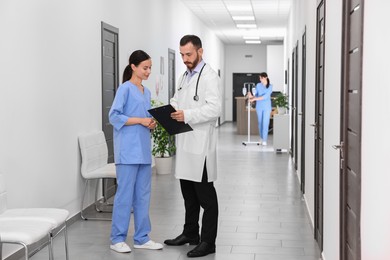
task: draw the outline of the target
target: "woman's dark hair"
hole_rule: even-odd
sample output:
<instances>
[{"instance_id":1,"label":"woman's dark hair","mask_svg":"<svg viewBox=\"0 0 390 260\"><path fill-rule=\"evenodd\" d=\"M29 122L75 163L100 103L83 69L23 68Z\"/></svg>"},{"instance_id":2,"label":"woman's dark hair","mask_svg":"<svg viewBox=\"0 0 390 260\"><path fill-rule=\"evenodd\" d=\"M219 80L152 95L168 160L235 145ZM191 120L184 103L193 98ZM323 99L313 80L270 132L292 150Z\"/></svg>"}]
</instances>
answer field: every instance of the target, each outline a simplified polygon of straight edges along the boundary
<instances>
[{"instance_id":1,"label":"woman's dark hair","mask_svg":"<svg viewBox=\"0 0 390 260\"><path fill-rule=\"evenodd\" d=\"M199 37L195 35L186 35L182 37L180 41L180 46L183 46L190 42L191 42L196 49L202 48L202 43Z\"/></svg>"},{"instance_id":2,"label":"woman's dark hair","mask_svg":"<svg viewBox=\"0 0 390 260\"><path fill-rule=\"evenodd\" d=\"M133 72L131 66L131 64L135 64L133 65L137 66L142 62L151 58L147 53L141 50L136 50L130 55L129 59L129 63L124 70L122 79L122 83L123 83L131 79L132 73Z\"/></svg>"},{"instance_id":3,"label":"woman's dark hair","mask_svg":"<svg viewBox=\"0 0 390 260\"><path fill-rule=\"evenodd\" d=\"M260 73L259 77L267 78L267 83L266 88L268 88L270 84L270 81L266 72L261 72L263 73Z\"/></svg>"}]
</instances>

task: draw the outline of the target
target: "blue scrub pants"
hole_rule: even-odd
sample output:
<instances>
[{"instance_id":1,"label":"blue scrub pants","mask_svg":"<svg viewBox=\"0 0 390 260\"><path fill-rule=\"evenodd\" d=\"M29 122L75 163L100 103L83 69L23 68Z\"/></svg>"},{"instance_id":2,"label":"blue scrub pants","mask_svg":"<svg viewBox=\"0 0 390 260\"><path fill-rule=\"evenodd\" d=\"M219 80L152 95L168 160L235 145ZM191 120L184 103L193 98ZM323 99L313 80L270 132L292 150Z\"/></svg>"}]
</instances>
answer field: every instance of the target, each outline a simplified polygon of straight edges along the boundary
<instances>
[{"instance_id":1,"label":"blue scrub pants","mask_svg":"<svg viewBox=\"0 0 390 260\"><path fill-rule=\"evenodd\" d=\"M271 113L272 107L271 109L267 108L260 108L256 107L256 109L258 120L258 126L260 138L264 141L267 142L268 136L269 126Z\"/></svg>"},{"instance_id":2,"label":"blue scrub pants","mask_svg":"<svg viewBox=\"0 0 390 260\"><path fill-rule=\"evenodd\" d=\"M135 228L134 239L134 244L140 245L149 241L150 239L148 235L151 230L151 225L149 215L149 211L151 188L151 164L143 164L125 165L116 165L117 185L117 190L115 195L112 218L111 242L114 244L121 242L125 242L127 237L131 214L131 210L133 207L134 217L134 224Z\"/></svg>"}]
</instances>

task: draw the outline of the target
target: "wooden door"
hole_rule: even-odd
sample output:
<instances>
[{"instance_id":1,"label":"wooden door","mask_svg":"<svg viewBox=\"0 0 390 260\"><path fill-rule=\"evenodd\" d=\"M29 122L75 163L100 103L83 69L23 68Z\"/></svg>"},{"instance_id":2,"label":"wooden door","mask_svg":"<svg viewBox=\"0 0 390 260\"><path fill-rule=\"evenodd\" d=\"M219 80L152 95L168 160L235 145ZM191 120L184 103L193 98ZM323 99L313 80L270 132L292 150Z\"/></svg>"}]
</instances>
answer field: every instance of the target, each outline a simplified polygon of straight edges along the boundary
<instances>
[{"instance_id":1,"label":"wooden door","mask_svg":"<svg viewBox=\"0 0 390 260\"><path fill-rule=\"evenodd\" d=\"M323 249L323 189L324 191L323 182L323 162L324 124L323 126L324 118L324 74L325 66L324 68L325 46L325 0L321 0L317 8L316 29L316 79L315 102L315 164L314 162L315 170L315 218L314 235L321 250Z\"/></svg>"},{"instance_id":2,"label":"wooden door","mask_svg":"<svg viewBox=\"0 0 390 260\"><path fill-rule=\"evenodd\" d=\"M119 85L119 74L118 69L119 59L118 55L119 49L118 44L119 30L112 26L102 22L101 25L102 65L102 128L107 142L108 152L108 162L110 163L114 162L113 135L113 128L108 119L108 114L114 99L116 89ZM105 179L103 182L103 194L104 198L111 198L115 193L115 180L109 179Z\"/></svg>"},{"instance_id":3,"label":"wooden door","mask_svg":"<svg viewBox=\"0 0 390 260\"><path fill-rule=\"evenodd\" d=\"M302 73L301 71L302 79L301 78L302 82L301 88L302 86L301 99L301 105L300 109L301 109L298 115L301 117L301 142L300 147L301 145L300 164L300 169L301 191L303 195L305 192L305 126L306 124L305 119L306 97L306 29L305 27L305 31L302 37Z\"/></svg>"},{"instance_id":4,"label":"wooden door","mask_svg":"<svg viewBox=\"0 0 390 260\"><path fill-rule=\"evenodd\" d=\"M175 73L175 51L171 49L168 49L168 104L170 100L173 96L174 96L176 88Z\"/></svg>"},{"instance_id":5,"label":"wooden door","mask_svg":"<svg viewBox=\"0 0 390 260\"><path fill-rule=\"evenodd\" d=\"M233 122L237 122L237 112L236 97L243 97L242 90L244 83L248 82L252 82L256 84L260 82L260 81L259 77L260 73L233 73L233 91L232 89L233 94L233 98L232 102L234 103L232 104L233 110Z\"/></svg>"},{"instance_id":6,"label":"wooden door","mask_svg":"<svg viewBox=\"0 0 390 260\"><path fill-rule=\"evenodd\" d=\"M297 45L294 47L292 55L292 81L291 114L291 132L292 136L291 141L291 154L293 162L294 168L296 171L298 167L298 110L298 56L298 43L297 41Z\"/></svg>"},{"instance_id":7,"label":"wooden door","mask_svg":"<svg viewBox=\"0 0 390 260\"><path fill-rule=\"evenodd\" d=\"M298 97L298 88L299 90L298 82L299 76L298 71L299 65L298 67L299 62L298 57L298 41L295 48L295 54L294 83L294 87L295 89L293 97L292 97L294 101L293 103L295 104L292 111L293 123L294 121L293 128L294 128L293 132L294 152L294 156L293 158L295 170L299 169L298 168L299 161L298 146L298 112L300 108L299 106Z\"/></svg>"},{"instance_id":8,"label":"wooden door","mask_svg":"<svg viewBox=\"0 0 390 260\"><path fill-rule=\"evenodd\" d=\"M346 0L343 6L343 54L342 102L341 109L342 113L341 126L341 144L337 147L341 148L340 157L341 172L340 177L341 188L340 209L341 218L340 225L340 259L345 260L361 260L361 230L360 226L361 214L361 122L362 78L362 58L363 36L363 10L364 0Z\"/></svg>"}]
</instances>

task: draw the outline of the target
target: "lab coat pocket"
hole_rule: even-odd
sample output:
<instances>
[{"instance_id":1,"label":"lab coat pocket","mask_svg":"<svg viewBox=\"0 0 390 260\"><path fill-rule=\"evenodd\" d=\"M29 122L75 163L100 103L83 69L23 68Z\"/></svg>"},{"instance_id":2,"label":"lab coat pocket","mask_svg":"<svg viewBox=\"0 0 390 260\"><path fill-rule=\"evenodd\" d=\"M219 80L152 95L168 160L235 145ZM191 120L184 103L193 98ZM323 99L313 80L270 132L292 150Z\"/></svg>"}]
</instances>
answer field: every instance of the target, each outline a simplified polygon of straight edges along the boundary
<instances>
[{"instance_id":1,"label":"lab coat pocket","mask_svg":"<svg viewBox=\"0 0 390 260\"><path fill-rule=\"evenodd\" d=\"M206 140L207 136L206 131L199 130L195 130L187 133L186 137L183 142L183 150L190 153L195 154L202 154L204 151L205 143L206 145Z\"/></svg>"}]
</instances>

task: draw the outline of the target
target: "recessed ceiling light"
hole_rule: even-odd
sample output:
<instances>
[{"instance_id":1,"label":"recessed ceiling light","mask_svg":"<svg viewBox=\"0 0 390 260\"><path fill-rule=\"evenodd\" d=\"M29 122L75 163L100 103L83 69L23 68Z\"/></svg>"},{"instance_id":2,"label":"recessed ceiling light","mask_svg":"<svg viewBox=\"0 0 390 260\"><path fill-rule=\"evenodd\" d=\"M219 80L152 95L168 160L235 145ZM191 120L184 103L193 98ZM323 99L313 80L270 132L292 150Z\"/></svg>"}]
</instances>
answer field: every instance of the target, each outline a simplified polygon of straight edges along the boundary
<instances>
[{"instance_id":1,"label":"recessed ceiling light","mask_svg":"<svg viewBox=\"0 0 390 260\"><path fill-rule=\"evenodd\" d=\"M237 24L237 28L255 28L258 26L255 24Z\"/></svg>"},{"instance_id":2,"label":"recessed ceiling light","mask_svg":"<svg viewBox=\"0 0 390 260\"><path fill-rule=\"evenodd\" d=\"M259 40L246 40L245 43L248 44L261 44L261 41Z\"/></svg>"},{"instance_id":3,"label":"recessed ceiling light","mask_svg":"<svg viewBox=\"0 0 390 260\"><path fill-rule=\"evenodd\" d=\"M255 19L255 17L253 16L232 16L232 19L235 21L254 21Z\"/></svg>"}]
</instances>

